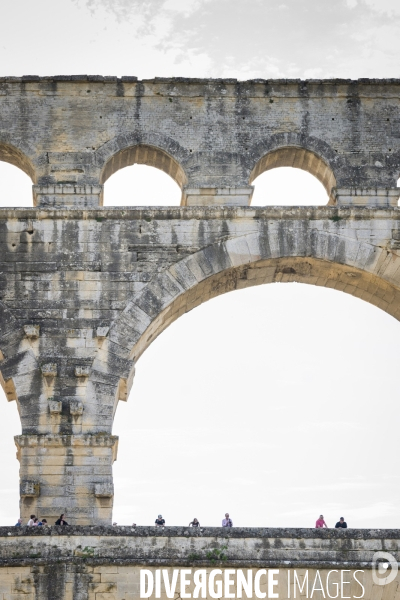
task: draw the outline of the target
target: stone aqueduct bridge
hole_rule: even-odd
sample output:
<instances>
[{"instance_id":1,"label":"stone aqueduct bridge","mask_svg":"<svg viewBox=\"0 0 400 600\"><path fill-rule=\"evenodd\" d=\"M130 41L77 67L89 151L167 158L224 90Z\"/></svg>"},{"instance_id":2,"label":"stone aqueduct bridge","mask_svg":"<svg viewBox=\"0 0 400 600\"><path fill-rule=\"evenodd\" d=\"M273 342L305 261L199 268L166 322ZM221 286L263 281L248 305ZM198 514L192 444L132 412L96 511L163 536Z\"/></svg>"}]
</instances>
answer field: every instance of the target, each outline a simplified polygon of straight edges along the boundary
<instances>
[{"instance_id":1,"label":"stone aqueduct bridge","mask_svg":"<svg viewBox=\"0 0 400 600\"><path fill-rule=\"evenodd\" d=\"M36 513L52 522L65 509L73 525L110 524L113 498L112 464L116 457L118 438L112 435L113 418L119 400L126 400L133 380L135 363L150 342L178 317L204 301L231 290L277 281L296 281L334 288L358 296L400 319L400 214L396 182L400 174L400 80L320 81L150 80L83 77L0 78L0 159L18 166L32 177L34 207L23 209L0 208L0 379L9 400L16 400L22 424L22 434L16 437L21 486L21 517ZM134 163L150 164L167 172L182 188L182 207L165 208L102 208L103 184L116 170ZM317 208L251 208L252 180L263 171L282 165L303 168L316 176L327 189L327 205Z\"/></svg>"}]
</instances>

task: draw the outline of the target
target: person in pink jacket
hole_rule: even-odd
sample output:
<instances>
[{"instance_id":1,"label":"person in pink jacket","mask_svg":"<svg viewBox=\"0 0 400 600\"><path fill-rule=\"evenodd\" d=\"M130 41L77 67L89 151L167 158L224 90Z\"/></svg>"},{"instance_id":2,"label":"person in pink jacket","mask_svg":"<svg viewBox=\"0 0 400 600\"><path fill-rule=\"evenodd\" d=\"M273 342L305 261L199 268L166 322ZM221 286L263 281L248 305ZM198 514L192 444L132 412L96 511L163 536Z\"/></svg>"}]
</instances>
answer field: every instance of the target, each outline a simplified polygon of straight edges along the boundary
<instances>
[{"instance_id":1,"label":"person in pink jacket","mask_svg":"<svg viewBox=\"0 0 400 600\"><path fill-rule=\"evenodd\" d=\"M324 519L323 515L320 515L319 519L316 522L316 523L315 527L318 528L328 527Z\"/></svg>"}]
</instances>

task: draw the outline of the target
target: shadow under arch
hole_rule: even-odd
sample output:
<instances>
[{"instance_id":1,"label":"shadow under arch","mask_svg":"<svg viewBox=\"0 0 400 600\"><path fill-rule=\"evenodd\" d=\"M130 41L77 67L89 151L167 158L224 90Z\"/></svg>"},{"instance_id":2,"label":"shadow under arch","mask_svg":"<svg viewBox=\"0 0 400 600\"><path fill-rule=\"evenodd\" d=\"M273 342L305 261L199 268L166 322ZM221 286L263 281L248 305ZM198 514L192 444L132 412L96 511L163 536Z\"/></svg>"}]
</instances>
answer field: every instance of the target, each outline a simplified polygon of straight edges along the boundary
<instances>
[{"instance_id":1,"label":"shadow under arch","mask_svg":"<svg viewBox=\"0 0 400 600\"><path fill-rule=\"evenodd\" d=\"M291 167L300 169L308 172L319 180L326 190L329 200L328 204L335 204L334 190L337 184L334 168L338 167L339 159L327 143L315 138L292 133L290 134L277 134L266 141L257 145L252 154L259 157L249 176L250 184L260 175L266 171L280 167Z\"/></svg>"},{"instance_id":2,"label":"shadow under arch","mask_svg":"<svg viewBox=\"0 0 400 600\"><path fill-rule=\"evenodd\" d=\"M34 184L36 183L36 174L34 166L32 162L27 155L23 153L20 149L8 143L0 141L0 161L8 163L20 169L28 175L31 179Z\"/></svg>"}]
</instances>

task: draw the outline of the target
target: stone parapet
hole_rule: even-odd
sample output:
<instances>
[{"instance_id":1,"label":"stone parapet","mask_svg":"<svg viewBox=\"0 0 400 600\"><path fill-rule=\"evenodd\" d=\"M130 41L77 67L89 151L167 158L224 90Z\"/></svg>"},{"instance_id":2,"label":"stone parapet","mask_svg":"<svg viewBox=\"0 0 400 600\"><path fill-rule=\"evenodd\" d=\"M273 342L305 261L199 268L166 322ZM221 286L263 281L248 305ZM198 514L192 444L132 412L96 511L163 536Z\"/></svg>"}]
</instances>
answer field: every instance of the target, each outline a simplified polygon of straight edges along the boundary
<instances>
[{"instance_id":1,"label":"stone parapet","mask_svg":"<svg viewBox=\"0 0 400 600\"><path fill-rule=\"evenodd\" d=\"M209 592L219 586L221 593L206 594L199 597L228 598L311 598L318 600L329 598L375 600L398 600L400 577L398 573L383 586L376 582L376 552L391 552L391 565L398 566L400 542L400 530L335 530L256 528L208 528L190 529L186 527L97 527L0 527L0 589L4 599L46 600L135 600L143 597L148 580L162 580L158 593L154 586L149 598L196 598L195 581L197 576L205 577ZM239 573L254 584L253 590L238 594ZM167 593L165 581L168 576L169 585L175 586L175 593ZM270 576L274 584L271 591ZM256 580L260 584L256 593Z\"/></svg>"},{"instance_id":2,"label":"stone parapet","mask_svg":"<svg viewBox=\"0 0 400 600\"><path fill-rule=\"evenodd\" d=\"M95 565L106 564L111 561L115 565L183 565L203 566L212 565L214 560L208 553L223 549L223 565L239 567L271 567L326 568L343 567L371 569L373 556L377 551L387 551L400 561L400 530L327 529L323 530L296 528L236 528L204 527L197 529L176 526L160 528L154 526L80 527L60 527L54 526L34 528L0 527L0 565L40 563L45 564L60 560L76 563L82 562Z\"/></svg>"}]
</instances>

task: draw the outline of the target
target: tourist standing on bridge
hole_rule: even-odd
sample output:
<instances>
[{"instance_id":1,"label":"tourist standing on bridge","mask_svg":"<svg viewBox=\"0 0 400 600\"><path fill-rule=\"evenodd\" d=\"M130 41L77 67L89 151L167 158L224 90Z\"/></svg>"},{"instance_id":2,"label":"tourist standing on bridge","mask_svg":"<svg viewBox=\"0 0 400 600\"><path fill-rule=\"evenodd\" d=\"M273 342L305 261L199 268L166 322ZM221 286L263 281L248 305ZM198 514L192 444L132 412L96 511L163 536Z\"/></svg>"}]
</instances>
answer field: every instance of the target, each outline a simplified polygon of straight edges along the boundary
<instances>
[{"instance_id":1,"label":"tourist standing on bridge","mask_svg":"<svg viewBox=\"0 0 400 600\"><path fill-rule=\"evenodd\" d=\"M17 523L16 523L15 527L22 527L22 519L18 519Z\"/></svg>"},{"instance_id":2,"label":"tourist standing on bridge","mask_svg":"<svg viewBox=\"0 0 400 600\"><path fill-rule=\"evenodd\" d=\"M320 515L319 519L316 522L316 523L315 527L318 528L328 527L324 519L323 515Z\"/></svg>"},{"instance_id":3,"label":"tourist standing on bridge","mask_svg":"<svg viewBox=\"0 0 400 600\"><path fill-rule=\"evenodd\" d=\"M59 519L55 522L55 525L63 526L67 526L68 524L64 518L65 516L64 512L63 514L61 514Z\"/></svg>"},{"instance_id":4,"label":"tourist standing on bridge","mask_svg":"<svg viewBox=\"0 0 400 600\"><path fill-rule=\"evenodd\" d=\"M233 527L233 523L231 519L229 517L229 513L227 513L226 512L225 517L222 521L222 527Z\"/></svg>"},{"instance_id":5,"label":"tourist standing on bridge","mask_svg":"<svg viewBox=\"0 0 400 600\"><path fill-rule=\"evenodd\" d=\"M30 519L27 524L27 526L32 527L34 523L34 519L36 518L34 514L33 513L30 517Z\"/></svg>"},{"instance_id":6,"label":"tourist standing on bridge","mask_svg":"<svg viewBox=\"0 0 400 600\"><path fill-rule=\"evenodd\" d=\"M164 526L165 524L165 520L163 519L161 513L155 521L155 525L158 526Z\"/></svg>"},{"instance_id":7,"label":"tourist standing on bridge","mask_svg":"<svg viewBox=\"0 0 400 600\"><path fill-rule=\"evenodd\" d=\"M192 522L189 523L189 527L200 527L200 523L197 518L194 518Z\"/></svg>"},{"instance_id":8,"label":"tourist standing on bridge","mask_svg":"<svg viewBox=\"0 0 400 600\"><path fill-rule=\"evenodd\" d=\"M336 523L335 528L347 528L347 524L342 516L339 521Z\"/></svg>"}]
</instances>

